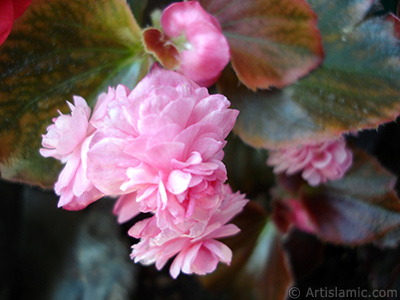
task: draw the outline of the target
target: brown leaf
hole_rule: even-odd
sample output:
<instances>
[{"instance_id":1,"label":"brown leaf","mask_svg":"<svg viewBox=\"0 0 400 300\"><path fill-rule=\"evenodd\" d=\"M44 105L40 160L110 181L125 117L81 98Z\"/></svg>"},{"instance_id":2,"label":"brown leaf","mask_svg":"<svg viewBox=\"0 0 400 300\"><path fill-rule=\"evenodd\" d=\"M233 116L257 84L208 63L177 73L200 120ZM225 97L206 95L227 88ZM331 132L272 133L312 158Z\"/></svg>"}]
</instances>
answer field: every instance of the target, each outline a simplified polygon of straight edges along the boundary
<instances>
[{"instance_id":1,"label":"brown leaf","mask_svg":"<svg viewBox=\"0 0 400 300\"><path fill-rule=\"evenodd\" d=\"M337 244L358 245L381 239L390 233L390 240L386 240L385 244L395 244L400 241L400 235L391 235L400 227L400 202L393 189L395 178L381 167L376 161L359 152L354 155L357 159L347 175L340 180L328 183L325 188L309 190L304 190L300 197L303 207L314 225L317 236L324 240Z\"/></svg>"},{"instance_id":2,"label":"brown leaf","mask_svg":"<svg viewBox=\"0 0 400 300\"><path fill-rule=\"evenodd\" d=\"M395 34L394 23L386 18L371 17L366 20L363 19L374 1L364 0L331 1L323 0L309 0L310 5L319 17L319 24L326 56L322 66L294 84L279 91L275 90L253 93L240 86L229 73L219 83L220 89L231 101L233 106L241 111L234 130L245 142L254 147L276 148L300 144L308 140L335 138L344 133L376 127L381 124L394 120L400 113L400 48Z\"/></svg>"},{"instance_id":3,"label":"brown leaf","mask_svg":"<svg viewBox=\"0 0 400 300\"><path fill-rule=\"evenodd\" d=\"M249 0L245 1L239 0L200 0L202 6L219 20L224 34L228 40L231 51L231 60L236 73L241 82L252 90L269 88L273 86L281 88L294 82L321 64L324 54L319 33L316 25L317 17L306 2L302 0L295 1L291 0Z\"/></svg>"}]
</instances>

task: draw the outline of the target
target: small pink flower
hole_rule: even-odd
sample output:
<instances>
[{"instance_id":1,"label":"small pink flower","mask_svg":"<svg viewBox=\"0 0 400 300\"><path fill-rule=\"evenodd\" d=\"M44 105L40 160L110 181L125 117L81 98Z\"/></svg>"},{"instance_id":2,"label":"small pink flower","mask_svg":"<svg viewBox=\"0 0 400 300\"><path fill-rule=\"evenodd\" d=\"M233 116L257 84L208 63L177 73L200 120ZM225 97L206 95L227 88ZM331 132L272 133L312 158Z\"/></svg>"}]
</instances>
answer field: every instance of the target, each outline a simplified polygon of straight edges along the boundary
<instances>
[{"instance_id":1,"label":"small pink flower","mask_svg":"<svg viewBox=\"0 0 400 300\"><path fill-rule=\"evenodd\" d=\"M157 226L156 216L144 220L137 223L129 230L129 234L134 237L141 239L139 243L134 245L131 256L136 262L140 262L147 265L155 263L157 268L162 269L169 259L176 255L170 269L170 273L173 278L177 277L181 271L187 274L194 274L203 275L214 271L219 261L229 265L232 258L232 253L228 246L215 239L231 236L239 232L239 228L235 225L231 224L227 224L233 217L241 211L247 202L241 194L232 192L229 186L225 185L221 193L222 202L212 215L205 226L199 231L195 226L189 226L186 232L181 233L170 229L169 228L162 230Z\"/></svg>"},{"instance_id":2,"label":"small pink flower","mask_svg":"<svg viewBox=\"0 0 400 300\"><path fill-rule=\"evenodd\" d=\"M122 94L117 97L112 96L106 105L101 105L104 116L93 121L93 125L97 128L90 145L88 153L88 177L99 190L108 195L118 195L136 193L136 198L123 199L116 213L121 212L120 220L125 220L130 217L124 208L125 205L136 206L129 201L137 201L141 212L152 212L157 214L157 225L161 228L172 227L193 215L206 222L221 200L218 195L226 176L225 166L222 162L225 139L235 123L238 112L228 108L230 103L223 95L209 95L206 88L201 88L183 75L162 69L156 65L129 95Z\"/></svg>"},{"instance_id":3,"label":"small pink flower","mask_svg":"<svg viewBox=\"0 0 400 300\"><path fill-rule=\"evenodd\" d=\"M67 102L71 110L71 115L61 115L57 118L52 119L54 123L47 128L47 134L43 135L42 146L40 150L41 155L45 157L53 157L66 164L59 176L58 180L55 185L55 193L60 196L58 206L70 210L78 210L83 208L104 195L96 189L86 176L87 162L87 152L90 141L93 136L94 128L89 122L90 113L90 109L84 99L80 97L74 96L74 105Z\"/></svg>"},{"instance_id":4,"label":"small pink flower","mask_svg":"<svg viewBox=\"0 0 400 300\"><path fill-rule=\"evenodd\" d=\"M223 34L220 26L216 18L206 12L197 1L173 3L164 10L161 17L161 25L165 33L176 42L176 45L180 51L180 58L181 62L177 71L192 79L201 86L209 87L216 82L221 72L228 63L230 59L230 52L229 45Z\"/></svg>"},{"instance_id":5,"label":"small pink flower","mask_svg":"<svg viewBox=\"0 0 400 300\"><path fill-rule=\"evenodd\" d=\"M11 31L14 21L22 15L33 0L1 0L0 3L0 45L4 43Z\"/></svg>"},{"instance_id":6,"label":"small pink flower","mask_svg":"<svg viewBox=\"0 0 400 300\"><path fill-rule=\"evenodd\" d=\"M289 175L302 172L302 177L312 186L316 186L329 180L334 180L342 178L352 163L352 154L350 150L346 148L346 143L343 136L338 139L321 142L309 143L304 145L274 150L270 150L267 164L274 167L274 173L285 173Z\"/></svg>"}]
</instances>

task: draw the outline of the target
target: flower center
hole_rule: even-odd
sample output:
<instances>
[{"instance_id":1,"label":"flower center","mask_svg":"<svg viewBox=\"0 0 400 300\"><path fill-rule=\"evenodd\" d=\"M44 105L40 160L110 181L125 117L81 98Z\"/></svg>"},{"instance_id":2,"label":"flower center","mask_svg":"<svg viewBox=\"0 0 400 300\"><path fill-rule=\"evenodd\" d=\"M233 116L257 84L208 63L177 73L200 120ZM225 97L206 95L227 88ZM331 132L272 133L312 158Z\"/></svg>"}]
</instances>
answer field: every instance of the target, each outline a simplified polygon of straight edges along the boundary
<instances>
[{"instance_id":1,"label":"flower center","mask_svg":"<svg viewBox=\"0 0 400 300\"><path fill-rule=\"evenodd\" d=\"M193 45L188 41L185 33L184 33L179 36L175 38L172 38L173 43L180 53L183 51L189 51L193 49Z\"/></svg>"}]
</instances>

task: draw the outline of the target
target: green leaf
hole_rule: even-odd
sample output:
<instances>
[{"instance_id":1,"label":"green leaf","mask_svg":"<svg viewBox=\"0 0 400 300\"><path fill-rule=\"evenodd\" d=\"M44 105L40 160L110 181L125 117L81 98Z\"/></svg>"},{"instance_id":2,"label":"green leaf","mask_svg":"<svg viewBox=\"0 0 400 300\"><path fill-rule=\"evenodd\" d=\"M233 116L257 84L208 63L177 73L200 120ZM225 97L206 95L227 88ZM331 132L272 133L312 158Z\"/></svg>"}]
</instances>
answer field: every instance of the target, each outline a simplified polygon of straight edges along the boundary
<instances>
[{"instance_id":1,"label":"green leaf","mask_svg":"<svg viewBox=\"0 0 400 300\"><path fill-rule=\"evenodd\" d=\"M316 16L305 1L281 0L249 0L245 1L239 0L201 0L200 2L205 9L216 17L220 23L224 34L228 40L231 52L231 60L236 73L241 82L252 90L269 88L273 86L281 88L294 82L299 78L307 74L321 63L324 54L319 33L316 24L317 20Z\"/></svg>"},{"instance_id":2,"label":"green leaf","mask_svg":"<svg viewBox=\"0 0 400 300\"><path fill-rule=\"evenodd\" d=\"M0 48L0 163L0 167L3 178L48 186L52 185L61 167L59 163L52 159L44 159L39 154L41 139L52 119L58 115L57 109L68 114L66 100L72 101L72 95L81 95L93 106L98 94L107 91L107 87L122 83L132 88L147 69L147 58L142 56L141 41L141 32L125 0L88 0L82 1L60 0L38 0L33 2L23 16L17 20L9 38Z\"/></svg>"},{"instance_id":3,"label":"green leaf","mask_svg":"<svg viewBox=\"0 0 400 300\"><path fill-rule=\"evenodd\" d=\"M135 18L139 24L143 26L145 25L143 21L144 17L144 12L148 4L148 0L139 0L141 1L135 0L127 0L127 2L129 5Z\"/></svg>"},{"instance_id":4,"label":"green leaf","mask_svg":"<svg viewBox=\"0 0 400 300\"><path fill-rule=\"evenodd\" d=\"M235 130L245 142L255 147L263 147L272 148L301 143L307 140L334 138L344 132L376 127L380 124L395 119L400 111L400 48L395 36L394 23L386 18L376 18L362 19L374 1L366 0L351 0L341 1L313 0L308 2L319 17L319 28L323 38L323 44L326 56L322 66L294 84L282 90L253 93L242 87L238 87L228 71L221 83L221 89L241 112Z\"/></svg>"},{"instance_id":5,"label":"green leaf","mask_svg":"<svg viewBox=\"0 0 400 300\"><path fill-rule=\"evenodd\" d=\"M287 298L289 287L293 285L293 280L288 258L283 246L282 236L279 233L271 221L266 225L260 235L255 249L250 257L243 274L242 281L249 283L256 287L255 291L257 296L255 299L283 300Z\"/></svg>"},{"instance_id":6,"label":"green leaf","mask_svg":"<svg viewBox=\"0 0 400 300\"><path fill-rule=\"evenodd\" d=\"M397 232L400 225L400 202L393 189L396 178L387 172L375 161L360 152L355 152L356 160L347 175L340 180L330 182L323 188L303 191L300 197L301 204L314 226L316 234L322 239L334 243L356 245L376 241L383 245L396 245L400 240L400 234L395 235L391 232ZM384 237L389 234L389 239Z\"/></svg>"},{"instance_id":7,"label":"green leaf","mask_svg":"<svg viewBox=\"0 0 400 300\"><path fill-rule=\"evenodd\" d=\"M234 134L230 134L227 139L227 143L224 149L224 153L225 153L223 161L226 165L229 185L231 186L233 190L239 190L250 198L256 198L262 195L269 194L269 189L273 187L275 182L275 176L273 173L271 168L266 165L267 155L267 151L263 149L255 149L243 143L238 136Z\"/></svg>"},{"instance_id":8,"label":"green leaf","mask_svg":"<svg viewBox=\"0 0 400 300\"><path fill-rule=\"evenodd\" d=\"M291 269L297 283L308 276L310 276L315 269L320 266L324 259L324 252L326 244L315 236L303 232L299 230L292 230L285 236L284 243L285 250L287 251L290 262Z\"/></svg>"}]
</instances>

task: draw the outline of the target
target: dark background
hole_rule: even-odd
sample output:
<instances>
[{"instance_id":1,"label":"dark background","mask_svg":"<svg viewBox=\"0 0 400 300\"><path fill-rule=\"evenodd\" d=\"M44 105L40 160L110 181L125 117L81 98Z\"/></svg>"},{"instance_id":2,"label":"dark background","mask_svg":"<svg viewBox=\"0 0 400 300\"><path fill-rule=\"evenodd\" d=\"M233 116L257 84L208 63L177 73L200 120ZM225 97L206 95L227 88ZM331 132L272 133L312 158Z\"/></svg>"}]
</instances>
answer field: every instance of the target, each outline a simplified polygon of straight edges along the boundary
<instances>
[{"instance_id":1,"label":"dark background","mask_svg":"<svg viewBox=\"0 0 400 300\"><path fill-rule=\"evenodd\" d=\"M93 204L83 211L71 212L57 208L58 197L51 191L44 191L37 188L10 182L0 181L0 300L44 300L48 299L71 300L82 299L86 300L167 299L175 300L184 299L231 299L227 294L207 291L202 287L195 276L180 275L177 280L172 280L168 273L168 266L159 272L153 266L145 267L133 263L129 257L130 247L135 241L127 236L126 232L132 224L117 225L116 219L111 212L114 199L105 199ZM303 299L308 288L366 289L370 291L377 289L397 289L400 300L400 247L389 249L381 249L373 245L349 248L324 243L309 235L299 232L293 232L285 246L291 250L296 285L304 295L298 299ZM377 158L384 167L398 177L400 173L400 119L373 130L364 131L350 138L355 144ZM385 15L388 11L396 12L398 0L383 0L371 10L371 15ZM156 7L164 8L170 1L157 1L151 0L145 11L151 11ZM309 259L310 249L303 247L304 243L311 244L313 259ZM143 18L141 24L148 24L150 20ZM136 1L130 1L132 5L141 5ZM400 191L400 183L396 187Z\"/></svg>"}]
</instances>

